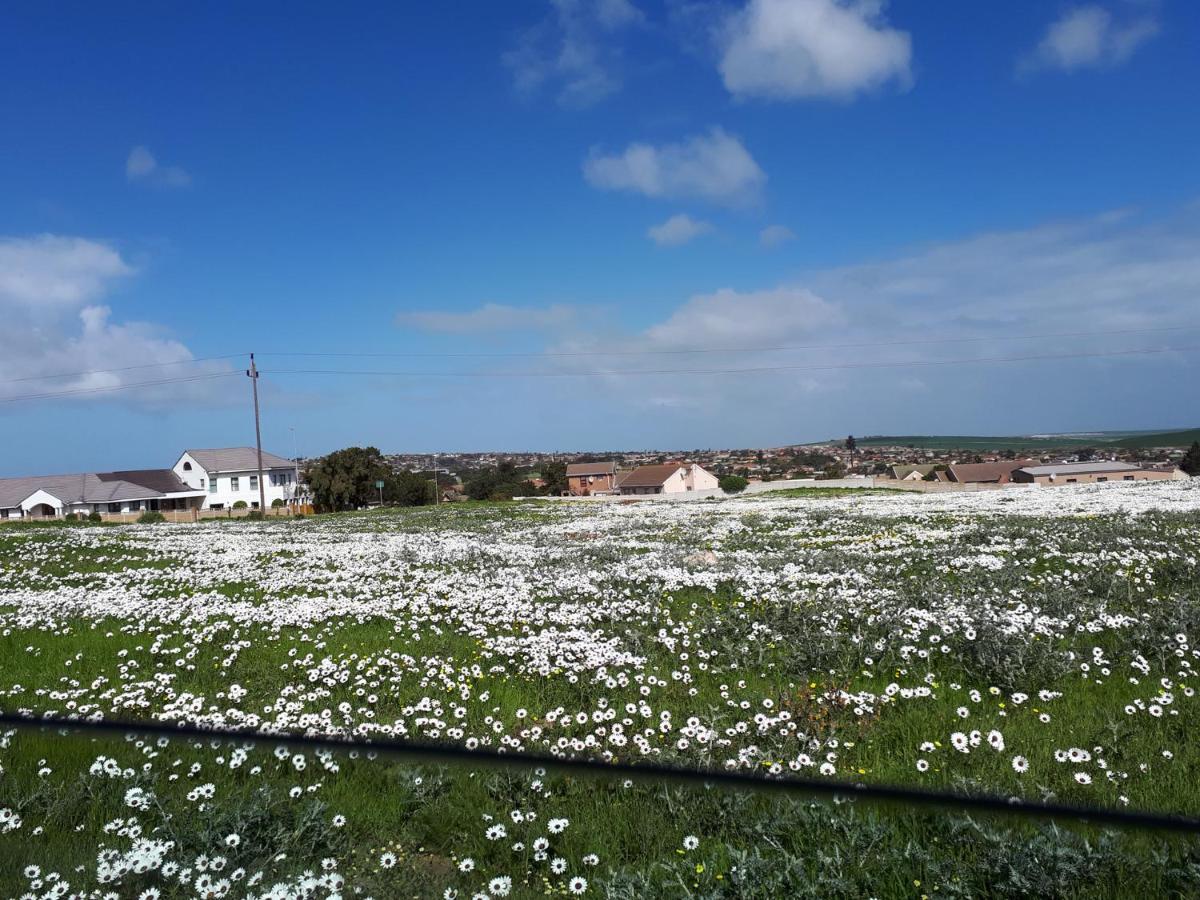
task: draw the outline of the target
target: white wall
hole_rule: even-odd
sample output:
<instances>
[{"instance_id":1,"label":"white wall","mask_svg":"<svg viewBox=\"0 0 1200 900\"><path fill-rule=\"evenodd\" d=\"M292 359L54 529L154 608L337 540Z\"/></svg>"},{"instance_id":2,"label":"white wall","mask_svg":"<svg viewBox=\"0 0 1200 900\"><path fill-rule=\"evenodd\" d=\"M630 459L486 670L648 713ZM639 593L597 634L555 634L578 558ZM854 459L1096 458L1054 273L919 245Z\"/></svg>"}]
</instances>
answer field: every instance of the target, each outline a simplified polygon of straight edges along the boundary
<instances>
[{"instance_id":1,"label":"white wall","mask_svg":"<svg viewBox=\"0 0 1200 900\"><path fill-rule=\"evenodd\" d=\"M259 502L259 490L256 482L257 470L218 473L211 475L195 460L185 453L175 465L174 472L188 485L198 490L205 490L202 509L231 508L239 500L244 501L248 507L255 508ZM284 469L264 468L263 481L266 507L271 507L274 500L278 499L286 503L291 501L295 492L295 473L292 467ZM190 463L190 470L184 467Z\"/></svg>"}]
</instances>

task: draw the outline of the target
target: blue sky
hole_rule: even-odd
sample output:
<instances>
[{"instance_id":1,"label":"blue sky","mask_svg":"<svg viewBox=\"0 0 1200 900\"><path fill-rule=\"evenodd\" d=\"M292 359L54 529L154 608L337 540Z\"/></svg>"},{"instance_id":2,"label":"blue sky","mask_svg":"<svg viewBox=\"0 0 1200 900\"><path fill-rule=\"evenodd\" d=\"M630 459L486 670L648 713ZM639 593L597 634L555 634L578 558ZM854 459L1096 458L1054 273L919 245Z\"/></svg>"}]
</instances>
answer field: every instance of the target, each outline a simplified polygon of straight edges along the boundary
<instances>
[{"instance_id":1,"label":"blue sky","mask_svg":"<svg viewBox=\"0 0 1200 900\"><path fill-rule=\"evenodd\" d=\"M263 370L264 445L280 454L314 454L361 442L396 451L777 445L847 433L1056 431L1193 425L1200 300L1199 7L1183 2L964 4L822 0L557 0L550 2L333 7L326 4L207 4L155 14L139 4L9 4L0 14L0 320L0 400L242 370L242 359L209 359L256 350ZM238 375L0 404L0 475L172 464L181 448L252 443L248 380ZM987 359L1120 352L1124 355L996 362ZM371 370L376 375L286 374L310 369ZM359 356L302 358L279 353L345 353Z\"/></svg>"}]
</instances>

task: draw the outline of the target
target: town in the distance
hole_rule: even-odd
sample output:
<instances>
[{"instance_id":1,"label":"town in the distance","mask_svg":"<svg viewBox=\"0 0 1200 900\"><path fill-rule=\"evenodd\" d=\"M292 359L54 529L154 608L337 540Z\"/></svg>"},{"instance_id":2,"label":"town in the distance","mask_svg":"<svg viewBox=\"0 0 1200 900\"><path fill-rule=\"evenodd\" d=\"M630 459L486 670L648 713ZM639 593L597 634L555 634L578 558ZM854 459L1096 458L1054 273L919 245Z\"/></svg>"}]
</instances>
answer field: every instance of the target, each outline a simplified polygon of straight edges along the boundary
<instances>
[{"instance_id":1,"label":"town in the distance","mask_svg":"<svg viewBox=\"0 0 1200 900\"><path fill-rule=\"evenodd\" d=\"M695 499L805 487L881 488L933 492L1185 479L1200 475L1200 429L1153 432L1102 432L1013 436L863 436L769 448L561 452L381 453L378 449L353 447L310 458L288 458L252 447L183 450L170 468L0 478L0 520L60 518L129 521L146 516L181 521L269 514L283 515L384 505L410 506L469 500L503 501L524 497L611 499Z\"/></svg>"}]
</instances>

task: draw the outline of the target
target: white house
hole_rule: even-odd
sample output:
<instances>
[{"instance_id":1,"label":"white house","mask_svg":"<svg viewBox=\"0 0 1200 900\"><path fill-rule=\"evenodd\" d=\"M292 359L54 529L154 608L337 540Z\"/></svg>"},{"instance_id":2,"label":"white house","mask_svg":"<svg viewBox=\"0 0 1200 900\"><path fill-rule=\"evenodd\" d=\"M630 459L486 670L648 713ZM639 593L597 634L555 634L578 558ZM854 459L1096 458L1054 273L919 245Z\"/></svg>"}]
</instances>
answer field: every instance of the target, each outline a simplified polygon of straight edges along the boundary
<instances>
[{"instance_id":1,"label":"white house","mask_svg":"<svg viewBox=\"0 0 1200 900\"><path fill-rule=\"evenodd\" d=\"M200 509L204 493L192 488L168 469L25 477L0 479L0 518L37 518L58 517L71 513L86 515L92 513L127 513L145 511Z\"/></svg>"},{"instance_id":2,"label":"white house","mask_svg":"<svg viewBox=\"0 0 1200 900\"><path fill-rule=\"evenodd\" d=\"M641 466L618 478L617 484L620 495L668 494L695 491L713 490L718 488L718 479L698 465L691 463L667 463L669 464Z\"/></svg>"},{"instance_id":3,"label":"white house","mask_svg":"<svg viewBox=\"0 0 1200 900\"><path fill-rule=\"evenodd\" d=\"M250 509L259 507L258 456L254 447L185 450L173 468L174 473L190 487L203 492L203 509L226 509L243 500ZM294 461L263 451L262 456L265 501L268 508L277 500L286 505L302 499L296 479L297 465Z\"/></svg>"}]
</instances>

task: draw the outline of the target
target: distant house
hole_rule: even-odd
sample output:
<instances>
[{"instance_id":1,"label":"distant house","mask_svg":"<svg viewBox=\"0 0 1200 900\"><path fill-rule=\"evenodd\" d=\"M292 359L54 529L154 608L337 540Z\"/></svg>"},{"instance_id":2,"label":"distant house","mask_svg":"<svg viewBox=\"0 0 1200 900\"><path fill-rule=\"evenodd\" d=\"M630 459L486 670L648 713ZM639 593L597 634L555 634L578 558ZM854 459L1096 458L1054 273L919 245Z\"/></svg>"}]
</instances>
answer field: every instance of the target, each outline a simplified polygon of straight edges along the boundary
<instances>
[{"instance_id":1,"label":"distant house","mask_svg":"<svg viewBox=\"0 0 1200 900\"><path fill-rule=\"evenodd\" d=\"M954 464L948 466L948 481L960 483L986 483L1007 484L1013 480L1013 473L1018 469L1039 465L1036 460L1024 459L1020 460L1006 460L982 463Z\"/></svg>"},{"instance_id":2,"label":"distant house","mask_svg":"<svg viewBox=\"0 0 1200 900\"><path fill-rule=\"evenodd\" d=\"M935 464L899 464L890 467L890 474L893 479L900 480L922 480L935 470Z\"/></svg>"},{"instance_id":3,"label":"distant house","mask_svg":"<svg viewBox=\"0 0 1200 900\"><path fill-rule=\"evenodd\" d=\"M81 514L200 509L205 494L183 482L172 470L158 469L0 479L0 518L52 518L72 513Z\"/></svg>"},{"instance_id":4,"label":"distant house","mask_svg":"<svg viewBox=\"0 0 1200 900\"><path fill-rule=\"evenodd\" d=\"M192 488L203 492L203 509L229 509L241 499L250 509L259 507L258 460L256 449L251 447L185 450L173 467L175 474ZM296 479L297 464L291 460L263 451L262 456L265 502L269 508L276 499L288 504L301 500L299 486Z\"/></svg>"},{"instance_id":5,"label":"distant house","mask_svg":"<svg viewBox=\"0 0 1200 900\"><path fill-rule=\"evenodd\" d=\"M669 463L660 465L648 465L639 467L625 474L619 481L619 492L622 496L682 493L691 491L712 490L718 487L718 479L695 463Z\"/></svg>"},{"instance_id":6,"label":"distant house","mask_svg":"<svg viewBox=\"0 0 1200 900\"><path fill-rule=\"evenodd\" d=\"M586 496L601 493L612 493L616 487L616 464L612 461L567 464L567 472L568 492L573 496Z\"/></svg>"},{"instance_id":7,"label":"distant house","mask_svg":"<svg viewBox=\"0 0 1200 900\"><path fill-rule=\"evenodd\" d=\"M1027 466L1013 471L1012 478L1013 483L1030 483L1048 486L1077 483L1092 483L1114 481L1171 480L1176 477L1173 471L1145 469L1131 463L1112 461L1077 462Z\"/></svg>"}]
</instances>

